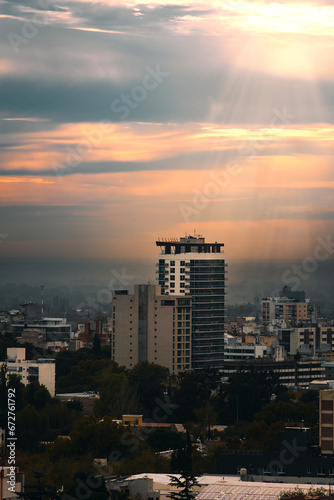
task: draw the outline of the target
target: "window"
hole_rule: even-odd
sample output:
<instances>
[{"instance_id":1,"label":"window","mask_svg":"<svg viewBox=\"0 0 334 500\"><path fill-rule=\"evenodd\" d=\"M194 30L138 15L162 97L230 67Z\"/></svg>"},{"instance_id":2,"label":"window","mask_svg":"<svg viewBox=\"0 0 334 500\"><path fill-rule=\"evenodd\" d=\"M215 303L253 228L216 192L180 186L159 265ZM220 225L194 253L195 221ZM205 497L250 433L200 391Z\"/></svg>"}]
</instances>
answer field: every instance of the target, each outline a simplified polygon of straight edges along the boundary
<instances>
[{"instance_id":1,"label":"window","mask_svg":"<svg viewBox=\"0 0 334 500\"><path fill-rule=\"evenodd\" d=\"M317 471L317 475L318 477L325 476L326 474L326 469L322 468L318 468Z\"/></svg>"},{"instance_id":2,"label":"window","mask_svg":"<svg viewBox=\"0 0 334 500\"><path fill-rule=\"evenodd\" d=\"M175 304L175 300L161 300L161 306L174 306Z\"/></svg>"}]
</instances>

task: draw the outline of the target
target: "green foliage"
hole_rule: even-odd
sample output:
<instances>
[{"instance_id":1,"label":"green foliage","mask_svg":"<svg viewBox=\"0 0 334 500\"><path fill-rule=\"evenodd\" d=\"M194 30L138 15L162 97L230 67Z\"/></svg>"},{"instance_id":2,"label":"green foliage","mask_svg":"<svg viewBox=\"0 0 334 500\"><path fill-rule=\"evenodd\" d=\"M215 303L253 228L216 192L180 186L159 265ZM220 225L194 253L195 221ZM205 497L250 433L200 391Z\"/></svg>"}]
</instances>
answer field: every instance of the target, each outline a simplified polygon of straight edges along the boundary
<instances>
[{"instance_id":1,"label":"green foliage","mask_svg":"<svg viewBox=\"0 0 334 500\"><path fill-rule=\"evenodd\" d=\"M146 361L144 361L134 366L127 374L130 385L138 392L141 406L143 407L144 415L151 416L152 412L157 406L156 400L164 401L164 389L168 382L168 378L170 374L168 368Z\"/></svg>"},{"instance_id":2,"label":"green foliage","mask_svg":"<svg viewBox=\"0 0 334 500\"><path fill-rule=\"evenodd\" d=\"M46 439L46 418L37 411L35 407L28 403L21 411L17 413L16 420L16 430L18 446L23 450L28 450L33 452L38 449L40 441Z\"/></svg>"},{"instance_id":3,"label":"green foliage","mask_svg":"<svg viewBox=\"0 0 334 500\"><path fill-rule=\"evenodd\" d=\"M294 488L296 489L283 491L280 493L279 500L287 500L292 499L297 497L306 498L327 498L328 496L327 492L324 487L313 488L315 487L310 487L310 489L306 491L303 490L299 487Z\"/></svg>"},{"instance_id":4,"label":"green foliage","mask_svg":"<svg viewBox=\"0 0 334 500\"><path fill-rule=\"evenodd\" d=\"M125 461L119 461L119 465L115 465L113 471L116 475L125 476L137 474L149 471L159 473L166 473L170 472L170 460L154 452L151 448L143 446L143 447L134 453L129 454Z\"/></svg>"},{"instance_id":5,"label":"green foliage","mask_svg":"<svg viewBox=\"0 0 334 500\"><path fill-rule=\"evenodd\" d=\"M268 425L278 421L290 422L288 421L297 422L305 421L305 425L311 426L316 425L318 418L318 407L312 403L304 403L303 401L285 402L280 401L276 402L272 402L266 405L260 412L255 415L255 420L262 420L268 424Z\"/></svg>"},{"instance_id":6,"label":"green foliage","mask_svg":"<svg viewBox=\"0 0 334 500\"><path fill-rule=\"evenodd\" d=\"M303 391L300 397L300 401L306 403L311 403L317 406L318 408L319 402L319 391L313 390L305 390L307 391Z\"/></svg>"},{"instance_id":7,"label":"green foliage","mask_svg":"<svg viewBox=\"0 0 334 500\"><path fill-rule=\"evenodd\" d=\"M237 372L231 375L229 379L229 383L221 386L219 396L222 403L222 411L221 415L225 424L231 424L237 420L244 420L250 422L254 419L255 413L260 411L264 405L271 401L272 394L276 394L280 392L279 379L278 375L268 370L260 368L251 368L250 370Z\"/></svg>"},{"instance_id":8,"label":"green foliage","mask_svg":"<svg viewBox=\"0 0 334 500\"><path fill-rule=\"evenodd\" d=\"M98 335L95 334L94 336L93 343L93 351L95 355L101 353L101 343L99 338Z\"/></svg>"},{"instance_id":9,"label":"green foliage","mask_svg":"<svg viewBox=\"0 0 334 500\"><path fill-rule=\"evenodd\" d=\"M200 438L201 442L211 438L211 434L210 430L212 426L216 424L218 413L214 411L214 405L208 400L202 408L194 409L196 421L194 424L186 423L187 427L195 438Z\"/></svg>"},{"instance_id":10,"label":"green foliage","mask_svg":"<svg viewBox=\"0 0 334 500\"><path fill-rule=\"evenodd\" d=\"M173 487L175 487L180 491L171 491L168 496L170 498L173 500L194 500L198 492L192 489L196 487L200 487L196 477L190 472L183 472L179 478L175 476L169 476L171 480L169 484Z\"/></svg>"},{"instance_id":11,"label":"green foliage","mask_svg":"<svg viewBox=\"0 0 334 500\"><path fill-rule=\"evenodd\" d=\"M178 449L173 451L171 463L171 468L172 472L187 473L193 474L193 449L190 436L190 433L187 429L186 440L184 445L179 447Z\"/></svg>"},{"instance_id":12,"label":"green foliage","mask_svg":"<svg viewBox=\"0 0 334 500\"><path fill-rule=\"evenodd\" d=\"M196 416L193 410L199 410L207 403L210 401L211 393L218 385L219 376L215 370L199 370L194 372L181 372L178 376L178 387L175 392L175 403L179 405L175 417L179 422L184 423L188 421L196 421Z\"/></svg>"},{"instance_id":13,"label":"green foliage","mask_svg":"<svg viewBox=\"0 0 334 500\"><path fill-rule=\"evenodd\" d=\"M57 381L57 393L66 392L66 393L75 392L81 392L95 390L99 387L99 376L104 369L108 367L111 367L113 371L119 371L117 363L110 360L100 359L85 359L87 360L82 360L70 368L69 374L60 377Z\"/></svg>"},{"instance_id":14,"label":"green foliage","mask_svg":"<svg viewBox=\"0 0 334 500\"><path fill-rule=\"evenodd\" d=\"M95 457L104 458L108 458L111 452L116 450L124 457L131 455L132 453L145 447L144 443L128 428L115 422L111 417L105 417L103 421L99 421L93 416L89 416L77 421L74 426L70 434L72 450L72 454L79 455L83 455L89 453Z\"/></svg>"},{"instance_id":15,"label":"green foliage","mask_svg":"<svg viewBox=\"0 0 334 500\"><path fill-rule=\"evenodd\" d=\"M122 414L138 413L140 409L139 397L137 391L131 387L127 377L124 373L114 373L111 366L103 370L99 375L99 386L98 388L100 397L94 401L94 410L96 415L100 417L108 415L118 419L121 419Z\"/></svg>"},{"instance_id":16,"label":"green foliage","mask_svg":"<svg viewBox=\"0 0 334 500\"><path fill-rule=\"evenodd\" d=\"M149 433L146 441L148 445L157 451L165 451L171 449L175 449L184 447L185 443L184 437L179 433L172 431L168 429L155 429L154 432Z\"/></svg>"},{"instance_id":17,"label":"green foliage","mask_svg":"<svg viewBox=\"0 0 334 500\"><path fill-rule=\"evenodd\" d=\"M0 338L0 361L5 361L7 357L7 348L14 347L18 344L17 343L16 340L11 337L6 337L8 338Z\"/></svg>"},{"instance_id":18,"label":"green foliage","mask_svg":"<svg viewBox=\"0 0 334 500\"><path fill-rule=\"evenodd\" d=\"M110 360L110 348L103 347L99 353L93 352L93 350L88 348L83 348L77 351L62 351L57 353L56 360L56 373L58 378L63 377L69 375L71 371L71 368L77 364L81 361L88 360L95 360L99 359ZM118 363L110 362L116 365Z\"/></svg>"},{"instance_id":19,"label":"green foliage","mask_svg":"<svg viewBox=\"0 0 334 500\"><path fill-rule=\"evenodd\" d=\"M36 382L32 382L25 387L25 403L33 405L37 410L39 410L45 407L47 403L51 401L51 396L47 389L42 385Z\"/></svg>"}]
</instances>

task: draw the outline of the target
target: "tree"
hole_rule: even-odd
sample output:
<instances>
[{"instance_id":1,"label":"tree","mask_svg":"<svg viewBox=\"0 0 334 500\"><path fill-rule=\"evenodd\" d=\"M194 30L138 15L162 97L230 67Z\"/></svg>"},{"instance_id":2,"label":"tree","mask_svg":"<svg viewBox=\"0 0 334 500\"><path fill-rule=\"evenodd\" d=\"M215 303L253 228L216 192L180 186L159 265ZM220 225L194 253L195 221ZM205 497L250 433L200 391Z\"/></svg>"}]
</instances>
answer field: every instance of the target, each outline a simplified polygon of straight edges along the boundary
<instances>
[{"instance_id":1,"label":"tree","mask_svg":"<svg viewBox=\"0 0 334 500\"><path fill-rule=\"evenodd\" d=\"M180 446L177 451L173 451L171 462L171 468L172 472L186 473L193 474L192 453L192 445L189 432L187 429L186 434L186 442L184 446Z\"/></svg>"},{"instance_id":2,"label":"tree","mask_svg":"<svg viewBox=\"0 0 334 500\"><path fill-rule=\"evenodd\" d=\"M40 441L45 439L46 431L46 420L44 416L36 410L34 406L27 404L22 411L17 412L16 424L17 442L19 447L23 450L28 450L32 452L37 450L39 445Z\"/></svg>"},{"instance_id":3,"label":"tree","mask_svg":"<svg viewBox=\"0 0 334 500\"><path fill-rule=\"evenodd\" d=\"M175 392L175 403L179 405L176 418L182 423L195 420L194 410L202 408L210 399L211 393L213 389L213 385L210 382L210 377L208 377L208 372L204 371L197 371L195 372L183 372L179 373L179 386Z\"/></svg>"},{"instance_id":4,"label":"tree","mask_svg":"<svg viewBox=\"0 0 334 500\"><path fill-rule=\"evenodd\" d=\"M101 353L101 344L100 339L97 334L95 334L93 340L93 351L96 355L97 354Z\"/></svg>"},{"instance_id":5,"label":"tree","mask_svg":"<svg viewBox=\"0 0 334 500\"><path fill-rule=\"evenodd\" d=\"M260 411L264 405L269 404L273 394L280 394L281 390L278 375L266 369L253 367L246 371L241 370L233 374L229 378L229 383L221 385L219 396L221 407L223 410L222 418L225 424L232 424L236 421L240 420L244 420L249 422L253 421L255 413Z\"/></svg>"},{"instance_id":6,"label":"tree","mask_svg":"<svg viewBox=\"0 0 334 500\"><path fill-rule=\"evenodd\" d=\"M207 401L205 405L202 408L196 409L194 411L197 421L194 427L195 432L201 440L202 444L206 439L211 439L211 426L216 424L218 413L214 412L214 408L211 402Z\"/></svg>"},{"instance_id":7,"label":"tree","mask_svg":"<svg viewBox=\"0 0 334 500\"><path fill-rule=\"evenodd\" d=\"M137 389L140 400L146 414L151 414L157 406L157 400L163 401L164 395L164 391L169 375L169 369L147 361L143 361L134 366L128 373L128 378L131 385Z\"/></svg>"},{"instance_id":8,"label":"tree","mask_svg":"<svg viewBox=\"0 0 334 500\"><path fill-rule=\"evenodd\" d=\"M183 472L179 478L175 476L168 476L171 480L169 484L175 487L180 491L171 491L168 497L174 500L194 500L198 492L193 491L193 487L200 487L196 477L190 472Z\"/></svg>"},{"instance_id":9,"label":"tree","mask_svg":"<svg viewBox=\"0 0 334 500\"><path fill-rule=\"evenodd\" d=\"M148 434L146 442L150 446L157 451L165 451L171 449L176 449L181 448L185 445L185 441L183 437L180 433L166 429L157 429L153 432Z\"/></svg>"},{"instance_id":10,"label":"tree","mask_svg":"<svg viewBox=\"0 0 334 500\"><path fill-rule=\"evenodd\" d=\"M109 368L105 368L99 377L99 386L98 388L100 397L94 400L94 411L98 417L103 417L107 415L120 419L123 413L124 414L138 413L139 407L139 397L137 391L130 386L128 379L124 373L113 373Z\"/></svg>"}]
</instances>

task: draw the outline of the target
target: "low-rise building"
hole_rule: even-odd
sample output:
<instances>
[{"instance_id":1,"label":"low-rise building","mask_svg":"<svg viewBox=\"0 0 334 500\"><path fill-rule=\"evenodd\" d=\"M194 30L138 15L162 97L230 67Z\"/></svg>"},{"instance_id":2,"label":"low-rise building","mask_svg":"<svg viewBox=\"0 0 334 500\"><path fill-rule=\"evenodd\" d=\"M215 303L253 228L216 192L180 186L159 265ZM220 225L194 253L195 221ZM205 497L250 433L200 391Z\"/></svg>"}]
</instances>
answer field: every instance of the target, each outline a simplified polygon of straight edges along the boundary
<instances>
[{"instance_id":1,"label":"low-rise building","mask_svg":"<svg viewBox=\"0 0 334 500\"><path fill-rule=\"evenodd\" d=\"M42 358L31 360L26 360L26 352L25 348L7 348L7 359L5 362L7 369L7 376L12 374L19 376L23 384L27 385L31 382L35 381L46 387L53 398L55 395L55 359L49 358Z\"/></svg>"},{"instance_id":2,"label":"low-rise building","mask_svg":"<svg viewBox=\"0 0 334 500\"><path fill-rule=\"evenodd\" d=\"M325 369L323 366L323 361L321 358L299 359L289 359L282 361L275 361L274 359L266 358L263 359L259 358L255 359L233 360L226 360L224 364L224 368L220 371L223 381L227 381L230 375L239 371L246 371L252 368L255 368L269 370L279 375L279 383L289 387L308 388L311 381L316 380L325 380Z\"/></svg>"},{"instance_id":3,"label":"low-rise building","mask_svg":"<svg viewBox=\"0 0 334 500\"><path fill-rule=\"evenodd\" d=\"M22 494L24 490L24 474L19 472L18 467L4 466L2 464L0 474L0 490L1 500L17 499L22 497L21 493Z\"/></svg>"}]
</instances>

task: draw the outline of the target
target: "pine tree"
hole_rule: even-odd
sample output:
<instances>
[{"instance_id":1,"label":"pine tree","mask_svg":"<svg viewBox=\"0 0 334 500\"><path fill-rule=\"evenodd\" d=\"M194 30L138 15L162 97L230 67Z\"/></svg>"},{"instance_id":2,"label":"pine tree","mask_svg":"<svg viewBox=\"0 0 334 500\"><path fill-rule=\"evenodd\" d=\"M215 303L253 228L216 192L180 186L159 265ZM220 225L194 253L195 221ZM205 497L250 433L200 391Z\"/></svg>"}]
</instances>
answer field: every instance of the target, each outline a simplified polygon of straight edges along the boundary
<instances>
[{"instance_id":1,"label":"pine tree","mask_svg":"<svg viewBox=\"0 0 334 500\"><path fill-rule=\"evenodd\" d=\"M199 485L197 478L193 473L192 468L192 446L189 431L187 431L187 442L185 447L178 450L177 454L172 457L175 469L180 471L181 473L180 477L173 476L169 476L171 480L169 484L177 488L180 491L171 491L168 497L174 500L194 500L198 492L192 490L194 487Z\"/></svg>"},{"instance_id":2,"label":"pine tree","mask_svg":"<svg viewBox=\"0 0 334 500\"><path fill-rule=\"evenodd\" d=\"M171 491L168 497L174 500L194 500L198 492L192 490L195 486L199 486L197 479L191 472L183 472L179 478L175 476L169 476L171 480L169 484L172 486L176 486L179 491Z\"/></svg>"}]
</instances>

